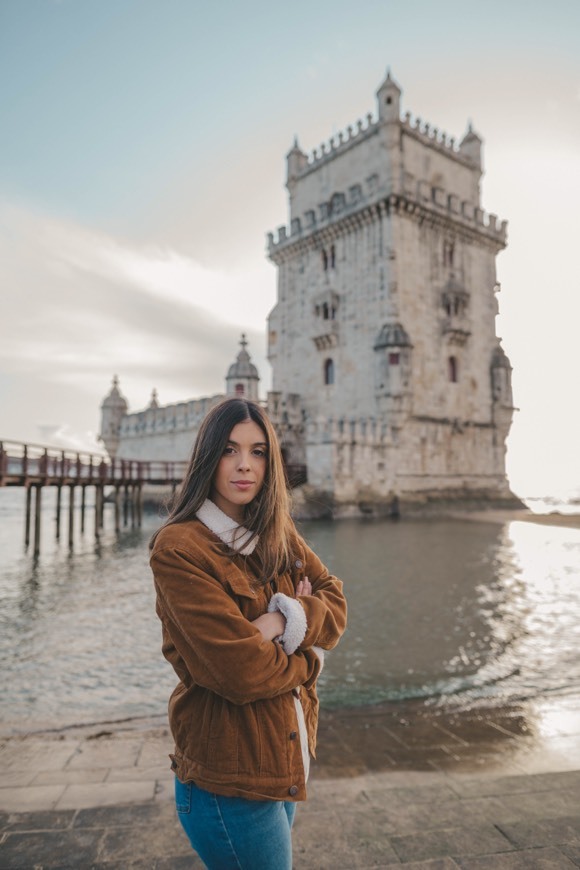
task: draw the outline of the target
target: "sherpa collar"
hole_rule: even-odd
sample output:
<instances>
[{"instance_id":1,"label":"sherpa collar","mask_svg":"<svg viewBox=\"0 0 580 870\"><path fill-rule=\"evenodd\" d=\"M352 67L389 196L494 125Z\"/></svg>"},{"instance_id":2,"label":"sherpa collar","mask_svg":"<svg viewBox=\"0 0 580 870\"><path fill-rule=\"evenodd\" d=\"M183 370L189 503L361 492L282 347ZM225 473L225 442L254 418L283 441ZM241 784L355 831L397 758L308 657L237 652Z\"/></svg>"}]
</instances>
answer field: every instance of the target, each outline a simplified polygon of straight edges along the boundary
<instances>
[{"instance_id":1,"label":"sherpa collar","mask_svg":"<svg viewBox=\"0 0 580 870\"><path fill-rule=\"evenodd\" d=\"M239 525L222 511L211 500L207 499L197 512L198 519L227 545L232 548L235 552L245 556L252 554L258 542L258 535L251 540L252 532L243 526Z\"/></svg>"}]
</instances>

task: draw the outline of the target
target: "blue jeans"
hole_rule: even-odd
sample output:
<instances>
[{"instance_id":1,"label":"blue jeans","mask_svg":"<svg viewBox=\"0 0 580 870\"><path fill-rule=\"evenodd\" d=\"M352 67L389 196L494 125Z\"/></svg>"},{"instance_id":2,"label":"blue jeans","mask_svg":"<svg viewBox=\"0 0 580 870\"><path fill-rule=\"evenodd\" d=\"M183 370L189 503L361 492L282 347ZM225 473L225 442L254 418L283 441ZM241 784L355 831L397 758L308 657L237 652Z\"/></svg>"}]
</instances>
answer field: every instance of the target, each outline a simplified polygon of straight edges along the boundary
<instances>
[{"instance_id":1,"label":"blue jeans","mask_svg":"<svg viewBox=\"0 0 580 870\"><path fill-rule=\"evenodd\" d=\"M182 825L193 847L209 870L292 870L292 855L291 830L296 810L296 803L270 800L255 801L237 797L226 797L200 789L192 782L182 784L176 776L175 781L176 810Z\"/></svg>"}]
</instances>

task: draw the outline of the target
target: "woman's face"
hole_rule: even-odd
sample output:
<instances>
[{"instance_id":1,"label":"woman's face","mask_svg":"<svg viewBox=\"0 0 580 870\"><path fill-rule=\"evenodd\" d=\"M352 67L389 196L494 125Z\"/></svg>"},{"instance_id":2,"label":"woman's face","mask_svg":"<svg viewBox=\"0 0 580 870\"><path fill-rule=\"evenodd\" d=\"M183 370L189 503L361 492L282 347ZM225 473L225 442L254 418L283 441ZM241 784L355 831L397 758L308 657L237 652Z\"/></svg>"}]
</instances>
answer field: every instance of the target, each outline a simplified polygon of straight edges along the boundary
<instances>
[{"instance_id":1,"label":"woman's face","mask_svg":"<svg viewBox=\"0 0 580 870\"><path fill-rule=\"evenodd\" d=\"M248 420L235 425L230 433L228 442L215 472L210 498L225 514L240 523L243 521L244 507L254 499L263 485L267 463L267 442L263 431L254 421Z\"/></svg>"}]
</instances>

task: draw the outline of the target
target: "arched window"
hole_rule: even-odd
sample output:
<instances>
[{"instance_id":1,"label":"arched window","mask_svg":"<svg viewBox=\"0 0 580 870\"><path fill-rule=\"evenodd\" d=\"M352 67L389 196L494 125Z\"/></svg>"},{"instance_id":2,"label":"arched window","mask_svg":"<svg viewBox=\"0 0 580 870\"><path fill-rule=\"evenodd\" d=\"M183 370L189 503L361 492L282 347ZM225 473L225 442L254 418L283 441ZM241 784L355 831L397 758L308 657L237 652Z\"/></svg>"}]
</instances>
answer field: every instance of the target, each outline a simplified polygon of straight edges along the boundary
<instances>
[{"instance_id":1,"label":"arched window","mask_svg":"<svg viewBox=\"0 0 580 870\"><path fill-rule=\"evenodd\" d=\"M456 357L452 356L448 360L448 373L449 381L453 383L458 383L458 362Z\"/></svg>"},{"instance_id":2,"label":"arched window","mask_svg":"<svg viewBox=\"0 0 580 870\"><path fill-rule=\"evenodd\" d=\"M335 379L335 375L334 364L333 360L329 358L325 360L324 365L324 385L330 385L334 384Z\"/></svg>"},{"instance_id":3,"label":"arched window","mask_svg":"<svg viewBox=\"0 0 580 870\"><path fill-rule=\"evenodd\" d=\"M239 383L235 385L235 395L238 396L243 396L245 391L243 383Z\"/></svg>"},{"instance_id":4,"label":"arched window","mask_svg":"<svg viewBox=\"0 0 580 870\"><path fill-rule=\"evenodd\" d=\"M335 246L333 243L330 250L330 265L332 269L334 269L336 260Z\"/></svg>"},{"instance_id":5,"label":"arched window","mask_svg":"<svg viewBox=\"0 0 580 870\"><path fill-rule=\"evenodd\" d=\"M324 320L328 320L329 318L329 307L327 302L324 302L322 306L322 315Z\"/></svg>"},{"instance_id":6,"label":"arched window","mask_svg":"<svg viewBox=\"0 0 580 870\"><path fill-rule=\"evenodd\" d=\"M322 249L322 260L323 270L327 272L328 266L328 258L326 250Z\"/></svg>"}]
</instances>

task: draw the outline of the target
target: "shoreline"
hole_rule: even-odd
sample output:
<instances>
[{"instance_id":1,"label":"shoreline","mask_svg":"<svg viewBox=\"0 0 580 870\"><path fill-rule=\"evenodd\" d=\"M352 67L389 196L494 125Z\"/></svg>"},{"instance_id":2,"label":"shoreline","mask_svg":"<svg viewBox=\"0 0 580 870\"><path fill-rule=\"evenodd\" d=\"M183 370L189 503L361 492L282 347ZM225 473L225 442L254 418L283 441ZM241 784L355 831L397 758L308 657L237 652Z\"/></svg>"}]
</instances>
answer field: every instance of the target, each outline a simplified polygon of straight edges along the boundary
<instances>
[{"instance_id":1,"label":"shoreline","mask_svg":"<svg viewBox=\"0 0 580 870\"><path fill-rule=\"evenodd\" d=\"M507 766L521 772L537 772L536 768L542 770L549 759L557 760L557 766L580 768L580 693L492 704L481 701L461 706L423 700L385 701L353 707L320 708L318 757L313 769L314 778L348 778L362 774L402 770L457 770L486 767L491 770ZM5 750L39 742L53 746L74 744L79 746L123 744L128 741L164 741L168 753L172 743L166 713L78 723L36 723L26 730L15 730L6 723L0 723L0 742Z\"/></svg>"},{"instance_id":2,"label":"shoreline","mask_svg":"<svg viewBox=\"0 0 580 870\"><path fill-rule=\"evenodd\" d=\"M516 521L532 523L539 525L580 529L580 513L574 513L566 514L556 511L548 513L535 513L528 509L504 509L491 508L475 511L452 511L441 516L447 516L453 519L500 524Z\"/></svg>"}]
</instances>

